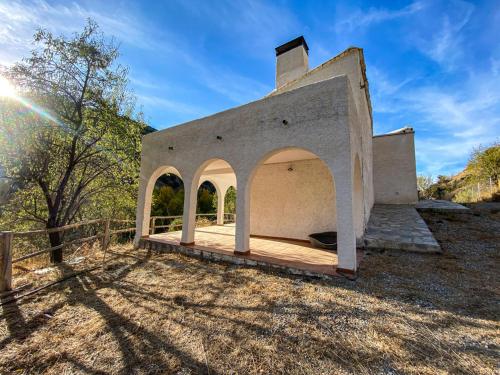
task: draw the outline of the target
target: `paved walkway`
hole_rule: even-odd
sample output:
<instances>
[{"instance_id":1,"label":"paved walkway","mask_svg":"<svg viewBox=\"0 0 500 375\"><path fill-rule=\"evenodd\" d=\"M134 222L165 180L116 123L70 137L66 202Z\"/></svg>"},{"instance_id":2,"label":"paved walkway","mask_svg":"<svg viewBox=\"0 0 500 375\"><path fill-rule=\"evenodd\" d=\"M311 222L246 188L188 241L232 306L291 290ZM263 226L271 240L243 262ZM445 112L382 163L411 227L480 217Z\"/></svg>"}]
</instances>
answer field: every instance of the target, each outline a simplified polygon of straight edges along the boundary
<instances>
[{"instance_id":1,"label":"paved walkway","mask_svg":"<svg viewBox=\"0 0 500 375\"><path fill-rule=\"evenodd\" d=\"M441 248L435 239L427 226L414 207L405 205L374 205L365 235L365 242L366 248L387 249L396 249L420 252L441 252Z\"/></svg>"},{"instance_id":2,"label":"paved walkway","mask_svg":"<svg viewBox=\"0 0 500 375\"><path fill-rule=\"evenodd\" d=\"M419 211L427 211L447 213L470 213L469 208L454 202L443 200L420 200L414 207Z\"/></svg>"}]
</instances>

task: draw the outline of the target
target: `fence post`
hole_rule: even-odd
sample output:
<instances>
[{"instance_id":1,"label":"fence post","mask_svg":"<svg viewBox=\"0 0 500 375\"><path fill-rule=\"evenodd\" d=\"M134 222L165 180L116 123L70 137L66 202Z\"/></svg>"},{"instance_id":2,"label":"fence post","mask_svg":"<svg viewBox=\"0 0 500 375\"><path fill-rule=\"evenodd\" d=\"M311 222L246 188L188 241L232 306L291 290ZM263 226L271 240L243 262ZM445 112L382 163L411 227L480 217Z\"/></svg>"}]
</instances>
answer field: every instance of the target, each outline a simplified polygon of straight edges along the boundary
<instances>
[{"instance_id":1,"label":"fence post","mask_svg":"<svg viewBox=\"0 0 500 375\"><path fill-rule=\"evenodd\" d=\"M102 249L105 250L108 248L110 241L110 219L106 219L105 223L104 234L102 244Z\"/></svg>"},{"instance_id":2,"label":"fence post","mask_svg":"<svg viewBox=\"0 0 500 375\"><path fill-rule=\"evenodd\" d=\"M151 220L151 234L155 234L155 229L156 217L152 217Z\"/></svg>"},{"instance_id":3,"label":"fence post","mask_svg":"<svg viewBox=\"0 0 500 375\"><path fill-rule=\"evenodd\" d=\"M13 232L1 232L0 235L0 292L12 290L12 244Z\"/></svg>"}]
</instances>

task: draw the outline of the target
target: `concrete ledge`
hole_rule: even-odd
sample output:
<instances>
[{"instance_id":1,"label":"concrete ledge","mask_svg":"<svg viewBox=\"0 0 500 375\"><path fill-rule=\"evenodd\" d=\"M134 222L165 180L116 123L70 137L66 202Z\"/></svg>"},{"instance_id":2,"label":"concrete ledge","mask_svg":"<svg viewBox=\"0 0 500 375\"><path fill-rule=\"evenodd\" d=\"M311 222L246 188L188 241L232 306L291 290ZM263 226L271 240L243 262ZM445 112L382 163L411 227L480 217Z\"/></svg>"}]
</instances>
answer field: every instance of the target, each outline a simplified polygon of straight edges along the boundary
<instances>
[{"instance_id":1,"label":"concrete ledge","mask_svg":"<svg viewBox=\"0 0 500 375\"><path fill-rule=\"evenodd\" d=\"M453 213L472 214L472 211L468 208L464 206L454 202L442 200L422 200L417 202L415 206L416 209L421 212L426 212L449 213Z\"/></svg>"},{"instance_id":2,"label":"concrete ledge","mask_svg":"<svg viewBox=\"0 0 500 375\"><path fill-rule=\"evenodd\" d=\"M442 249L423 220L415 209L416 208L406 205L375 205L372 212L364 238L366 249L376 249L399 250L424 253L441 253Z\"/></svg>"},{"instance_id":3,"label":"concrete ledge","mask_svg":"<svg viewBox=\"0 0 500 375\"><path fill-rule=\"evenodd\" d=\"M211 251L194 248L187 245L176 244L164 242L156 241L146 238L141 238L139 244L139 248L146 249L159 252L178 253L188 256L206 260L222 262L259 268L265 271L272 270L288 274L328 280L332 280L336 277L345 277L352 275L352 271L348 270L331 275L286 266L253 259L237 254L232 256Z\"/></svg>"},{"instance_id":4,"label":"concrete ledge","mask_svg":"<svg viewBox=\"0 0 500 375\"><path fill-rule=\"evenodd\" d=\"M374 249L397 250L401 250L413 252L426 253L442 253L442 249L437 242L433 243L414 243L408 242L396 241L377 239L365 239L366 249Z\"/></svg>"}]
</instances>

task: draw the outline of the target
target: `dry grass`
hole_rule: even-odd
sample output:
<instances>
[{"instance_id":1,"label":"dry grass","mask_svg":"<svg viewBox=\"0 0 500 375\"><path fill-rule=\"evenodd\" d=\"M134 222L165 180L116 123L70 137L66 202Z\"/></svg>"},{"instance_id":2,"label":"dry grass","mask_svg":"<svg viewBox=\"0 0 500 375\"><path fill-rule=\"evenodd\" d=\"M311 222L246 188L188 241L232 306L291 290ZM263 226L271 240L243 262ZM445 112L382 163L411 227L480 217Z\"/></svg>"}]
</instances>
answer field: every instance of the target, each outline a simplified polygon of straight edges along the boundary
<instances>
[{"instance_id":1,"label":"dry grass","mask_svg":"<svg viewBox=\"0 0 500 375\"><path fill-rule=\"evenodd\" d=\"M367 254L356 282L340 278L330 282L301 279L230 265L209 263L173 254L153 254L132 251L128 248L114 248L122 255L111 260L106 270L95 271L72 279L20 303L4 306L0 324L0 373L42 373L55 374L78 373L101 374L157 373L310 374L431 374L454 373L487 374L498 372L499 351L499 242L500 224L498 216L487 214L478 217L470 215L466 219L449 221L442 215L427 215L427 219L446 252L442 255L425 255L394 252Z\"/></svg>"},{"instance_id":2,"label":"dry grass","mask_svg":"<svg viewBox=\"0 0 500 375\"><path fill-rule=\"evenodd\" d=\"M37 256L13 264L13 288L34 289L75 273L102 264L104 257L99 240L93 242L79 245L64 249L64 256L65 264L61 266L55 266L50 264L48 253ZM32 252L37 249L29 251Z\"/></svg>"}]
</instances>

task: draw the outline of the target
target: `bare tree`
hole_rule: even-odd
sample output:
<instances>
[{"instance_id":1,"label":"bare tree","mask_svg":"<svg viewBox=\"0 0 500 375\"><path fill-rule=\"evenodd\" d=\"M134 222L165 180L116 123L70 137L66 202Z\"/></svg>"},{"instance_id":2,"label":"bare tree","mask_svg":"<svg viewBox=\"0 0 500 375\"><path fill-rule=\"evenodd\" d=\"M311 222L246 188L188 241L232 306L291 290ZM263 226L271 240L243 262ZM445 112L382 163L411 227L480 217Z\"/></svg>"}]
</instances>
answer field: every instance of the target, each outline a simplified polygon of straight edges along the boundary
<instances>
[{"instance_id":1,"label":"bare tree","mask_svg":"<svg viewBox=\"0 0 500 375\"><path fill-rule=\"evenodd\" d=\"M420 197L425 198L429 198L428 192L428 188L433 184L433 181L432 176L428 175L427 176L423 175L418 175L417 178L417 187L419 194Z\"/></svg>"}]
</instances>

